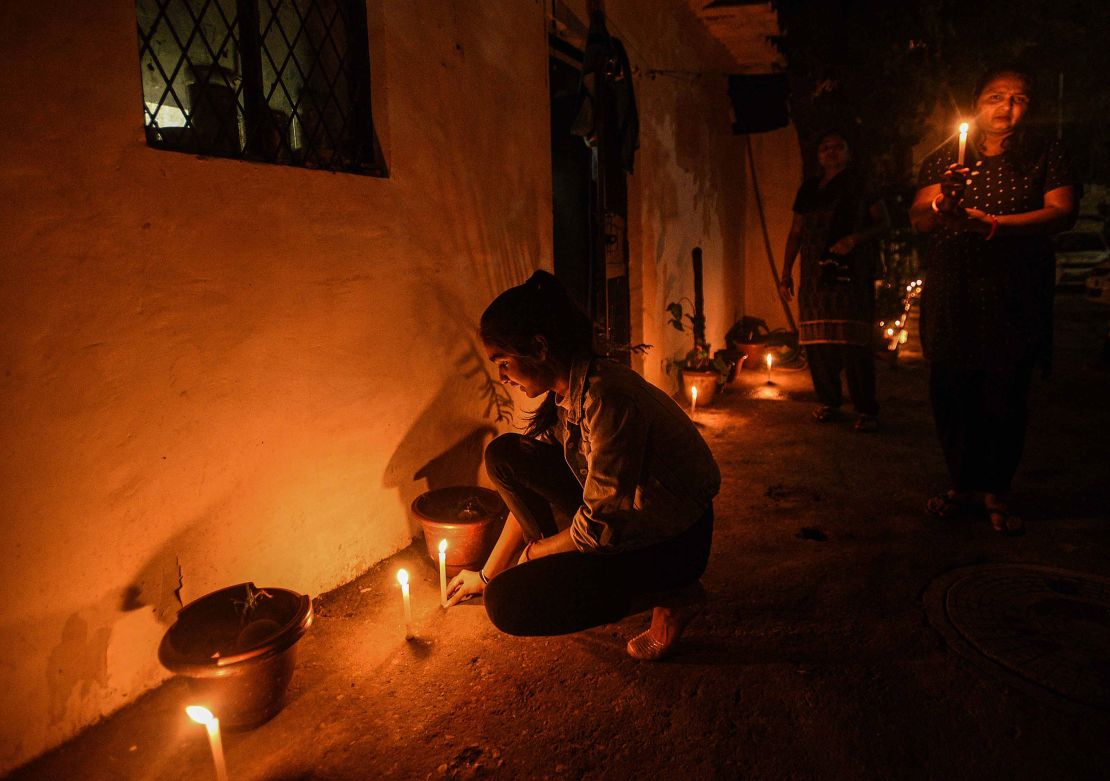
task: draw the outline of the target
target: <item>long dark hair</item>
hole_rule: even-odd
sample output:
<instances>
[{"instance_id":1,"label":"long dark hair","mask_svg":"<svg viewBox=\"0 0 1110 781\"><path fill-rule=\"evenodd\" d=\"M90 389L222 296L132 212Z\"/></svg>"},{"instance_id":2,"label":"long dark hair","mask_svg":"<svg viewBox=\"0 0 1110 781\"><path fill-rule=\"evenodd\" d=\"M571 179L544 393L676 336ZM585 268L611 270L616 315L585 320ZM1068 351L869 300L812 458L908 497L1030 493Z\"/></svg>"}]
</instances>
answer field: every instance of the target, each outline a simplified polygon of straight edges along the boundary
<instances>
[{"instance_id":1,"label":"long dark hair","mask_svg":"<svg viewBox=\"0 0 1110 781\"><path fill-rule=\"evenodd\" d=\"M502 292L487 307L480 319L479 336L485 344L494 346L526 365L539 366L537 337L541 337L546 347L546 362L555 369L568 370L575 361L592 358L594 330L592 321L573 301L563 285L549 272L538 270L525 282ZM558 419L554 393L549 393L529 421L525 431L526 435L536 435L552 427Z\"/></svg>"},{"instance_id":2,"label":"long dark hair","mask_svg":"<svg viewBox=\"0 0 1110 781\"><path fill-rule=\"evenodd\" d=\"M1024 84L1029 103L1021 122L1003 142L1003 154L1023 173L1036 164L1046 151L1047 140L1039 126L1037 115L1038 103L1035 80L1031 72L1022 65L1008 64L991 68L984 73L976 83L972 96L972 108L977 109L979 99L986 88L992 81L1004 75L1011 75L1020 79ZM975 147L978 154L982 154L982 140L977 138Z\"/></svg>"}]
</instances>

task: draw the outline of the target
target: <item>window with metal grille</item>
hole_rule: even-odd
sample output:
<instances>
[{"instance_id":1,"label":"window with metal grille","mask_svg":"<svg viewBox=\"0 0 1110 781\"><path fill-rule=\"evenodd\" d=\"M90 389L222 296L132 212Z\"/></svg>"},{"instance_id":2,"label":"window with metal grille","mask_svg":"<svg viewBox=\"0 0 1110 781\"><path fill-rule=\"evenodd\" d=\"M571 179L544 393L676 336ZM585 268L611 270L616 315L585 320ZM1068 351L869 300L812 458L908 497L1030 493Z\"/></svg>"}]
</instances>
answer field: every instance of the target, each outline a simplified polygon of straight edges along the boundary
<instances>
[{"instance_id":1,"label":"window with metal grille","mask_svg":"<svg viewBox=\"0 0 1110 781\"><path fill-rule=\"evenodd\" d=\"M136 0L146 140L154 148L354 173L385 175L370 112L369 58L364 0Z\"/></svg>"}]
</instances>

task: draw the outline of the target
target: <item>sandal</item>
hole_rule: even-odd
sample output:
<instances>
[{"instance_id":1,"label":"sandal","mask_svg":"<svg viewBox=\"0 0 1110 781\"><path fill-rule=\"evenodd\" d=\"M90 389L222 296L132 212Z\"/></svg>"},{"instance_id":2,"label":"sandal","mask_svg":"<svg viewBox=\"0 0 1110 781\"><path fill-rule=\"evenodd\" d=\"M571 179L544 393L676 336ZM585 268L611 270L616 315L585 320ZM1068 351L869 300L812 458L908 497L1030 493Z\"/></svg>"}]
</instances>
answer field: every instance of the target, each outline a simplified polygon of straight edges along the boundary
<instances>
[{"instance_id":1,"label":"sandal","mask_svg":"<svg viewBox=\"0 0 1110 781\"><path fill-rule=\"evenodd\" d=\"M859 414L852 428L857 432L862 433L876 433L880 428L879 420L876 415L865 414Z\"/></svg>"},{"instance_id":2,"label":"sandal","mask_svg":"<svg viewBox=\"0 0 1110 781\"><path fill-rule=\"evenodd\" d=\"M687 626L705 610L706 595L699 581L693 587L684 589L676 594L678 603L671 606L658 605L653 609L652 626L658 625L664 640L658 640L650 628L627 641L626 650L629 656L642 661L662 661L672 654Z\"/></svg>"},{"instance_id":3,"label":"sandal","mask_svg":"<svg viewBox=\"0 0 1110 781\"><path fill-rule=\"evenodd\" d=\"M824 405L812 411L812 417L815 421L820 423L829 422L836 420L840 417L840 412L838 408L826 405Z\"/></svg>"},{"instance_id":4,"label":"sandal","mask_svg":"<svg viewBox=\"0 0 1110 781\"><path fill-rule=\"evenodd\" d=\"M1007 537L1014 537L1023 535L1025 531L1024 521L1021 517L1010 513L1005 507L999 506L985 508L993 531Z\"/></svg>"},{"instance_id":5,"label":"sandal","mask_svg":"<svg viewBox=\"0 0 1110 781\"><path fill-rule=\"evenodd\" d=\"M948 518L971 513L977 509L976 505L969 498L956 494L954 490L931 497L926 501L925 508L927 513L938 518Z\"/></svg>"}]
</instances>

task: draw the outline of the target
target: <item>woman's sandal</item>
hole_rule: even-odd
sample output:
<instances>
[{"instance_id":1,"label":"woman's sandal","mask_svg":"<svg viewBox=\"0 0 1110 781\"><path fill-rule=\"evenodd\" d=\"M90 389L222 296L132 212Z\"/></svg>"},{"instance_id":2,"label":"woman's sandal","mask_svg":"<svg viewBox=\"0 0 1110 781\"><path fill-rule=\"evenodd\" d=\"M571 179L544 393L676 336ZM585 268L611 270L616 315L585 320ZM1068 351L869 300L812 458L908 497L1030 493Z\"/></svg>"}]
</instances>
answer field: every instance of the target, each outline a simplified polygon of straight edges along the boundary
<instances>
[{"instance_id":1,"label":"woman's sandal","mask_svg":"<svg viewBox=\"0 0 1110 781\"><path fill-rule=\"evenodd\" d=\"M979 509L972 500L957 495L951 491L931 497L926 501L925 508L927 513L938 518L949 518L967 514Z\"/></svg>"},{"instance_id":2,"label":"woman's sandal","mask_svg":"<svg viewBox=\"0 0 1110 781\"><path fill-rule=\"evenodd\" d=\"M987 507L986 511L992 528L996 533L1011 537L1021 536L1025 531L1024 522L1021 517L1010 513L1004 507Z\"/></svg>"},{"instance_id":3,"label":"woman's sandal","mask_svg":"<svg viewBox=\"0 0 1110 781\"><path fill-rule=\"evenodd\" d=\"M879 431L880 425L878 417L874 415L866 414L860 414L857 418L853 426L855 431L861 433L874 433Z\"/></svg>"},{"instance_id":4,"label":"woman's sandal","mask_svg":"<svg viewBox=\"0 0 1110 781\"><path fill-rule=\"evenodd\" d=\"M826 405L819 407L812 412L812 417L814 421L822 423L836 421L840 416L840 412L838 408Z\"/></svg>"},{"instance_id":5,"label":"woman's sandal","mask_svg":"<svg viewBox=\"0 0 1110 781\"><path fill-rule=\"evenodd\" d=\"M651 628L631 638L626 645L626 651L631 657L644 661L660 661L670 656L687 626L695 618L704 610L706 595L698 582L688 595L683 594L685 604L674 607L657 606L653 609L652 626L656 625L657 619L662 626L664 639L660 642L652 633Z\"/></svg>"}]
</instances>

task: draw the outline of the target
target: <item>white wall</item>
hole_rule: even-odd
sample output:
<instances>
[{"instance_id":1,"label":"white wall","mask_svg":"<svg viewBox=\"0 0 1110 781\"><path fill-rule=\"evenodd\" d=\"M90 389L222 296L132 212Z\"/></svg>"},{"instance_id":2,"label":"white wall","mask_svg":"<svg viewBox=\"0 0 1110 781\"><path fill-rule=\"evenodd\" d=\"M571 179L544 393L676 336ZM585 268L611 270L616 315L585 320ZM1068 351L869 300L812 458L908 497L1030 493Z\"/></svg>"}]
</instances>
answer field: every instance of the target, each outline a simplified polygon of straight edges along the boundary
<instances>
[{"instance_id":1,"label":"white wall","mask_svg":"<svg viewBox=\"0 0 1110 781\"><path fill-rule=\"evenodd\" d=\"M344 582L410 541L407 503L432 483L477 476L481 439L493 426L479 397L485 372L472 335L477 316L493 294L550 261L550 182L544 8L539 0L372 3L370 15L375 111L392 175L382 179L167 153L144 146L134 3L130 1L5 3L0 14L0 48L7 54L0 87L6 109L1 129L0 348L3 444L0 471L3 612L0 616L0 772L59 742L164 678L154 652L179 602L245 579L317 594ZM445 452L426 478L414 475Z\"/></svg>"}]
</instances>

